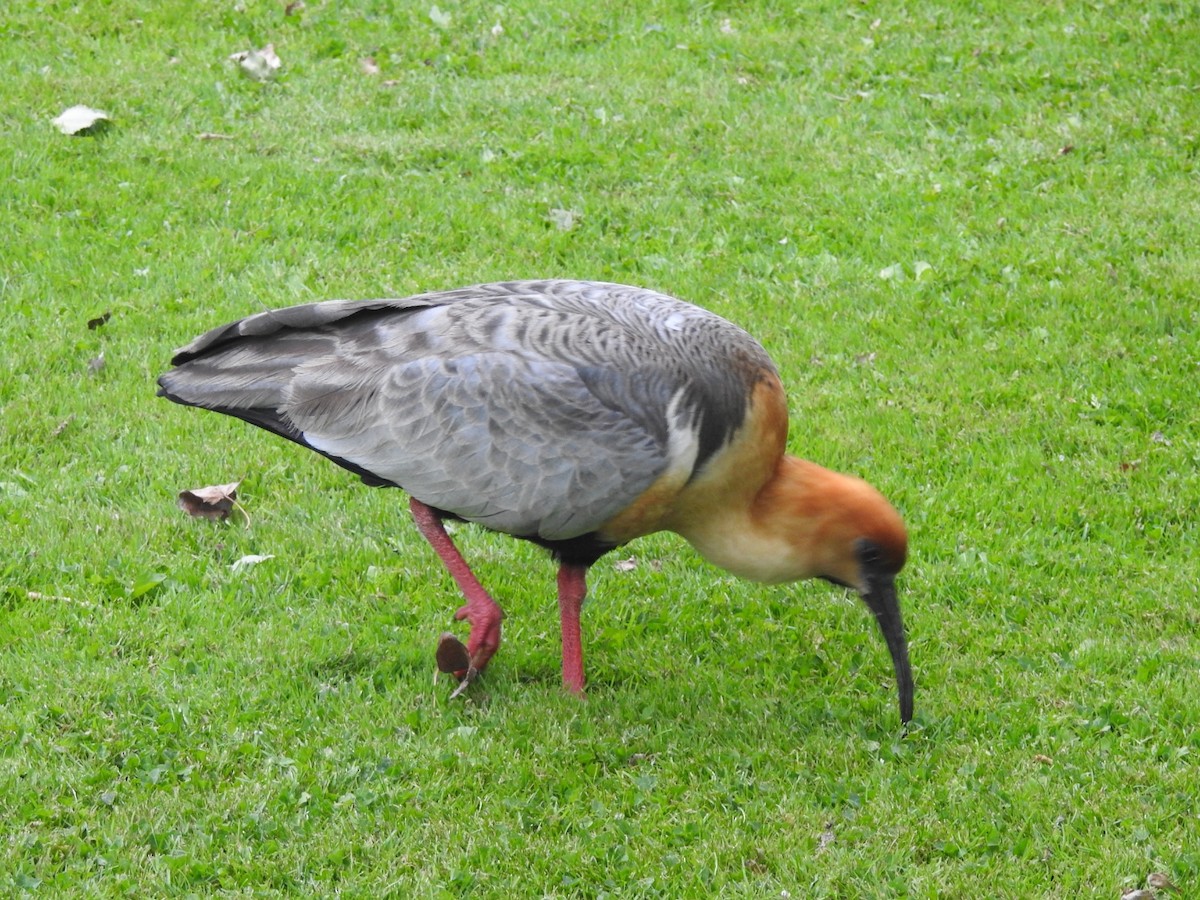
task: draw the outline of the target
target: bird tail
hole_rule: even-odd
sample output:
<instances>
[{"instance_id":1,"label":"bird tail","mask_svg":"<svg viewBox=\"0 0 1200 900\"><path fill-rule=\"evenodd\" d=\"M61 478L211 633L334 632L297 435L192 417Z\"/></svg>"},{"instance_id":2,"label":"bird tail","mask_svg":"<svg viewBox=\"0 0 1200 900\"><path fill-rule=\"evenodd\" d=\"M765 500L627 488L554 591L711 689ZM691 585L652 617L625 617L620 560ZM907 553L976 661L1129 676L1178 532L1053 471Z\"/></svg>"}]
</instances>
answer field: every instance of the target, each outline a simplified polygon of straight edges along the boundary
<instances>
[{"instance_id":1,"label":"bird tail","mask_svg":"<svg viewBox=\"0 0 1200 900\"><path fill-rule=\"evenodd\" d=\"M279 332L267 338L235 336L231 339L211 340L211 335L235 328L239 322L199 338L174 356L175 366L158 378L158 395L180 404L210 410L240 419L320 453L355 474L370 486L395 486L363 467L313 446L286 415L288 388L298 369L305 361L320 357L329 351L335 336L318 332Z\"/></svg>"}]
</instances>

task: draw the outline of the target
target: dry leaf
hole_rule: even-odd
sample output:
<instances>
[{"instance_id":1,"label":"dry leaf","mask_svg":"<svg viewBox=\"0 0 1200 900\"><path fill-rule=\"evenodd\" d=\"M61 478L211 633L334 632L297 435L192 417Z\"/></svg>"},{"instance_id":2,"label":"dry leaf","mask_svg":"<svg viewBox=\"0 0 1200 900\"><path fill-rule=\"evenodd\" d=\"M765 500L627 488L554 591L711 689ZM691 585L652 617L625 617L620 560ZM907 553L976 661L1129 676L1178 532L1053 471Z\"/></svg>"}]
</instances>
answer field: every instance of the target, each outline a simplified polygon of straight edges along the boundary
<instances>
[{"instance_id":1,"label":"dry leaf","mask_svg":"<svg viewBox=\"0 0 1200 900\"><path fill-rule=\"evenodd\" d=\"M1043 754L1038 754L1033 757L1034 761L1043 765L1053 765L1053 758Z\"/></svg>"},{"instance_id":2,"label":"dry leaf","mask_svg":"<svg viewBox=\"0 0 1200 900\"><path fill-rule=\"evenodd\" d=\"M1155 872L1148 876L1147 882L1150 887L1159 890L1179 891L1178 889L1171 881L1165 873Z\"/></svg>"},{"instance_id":3,"label":"dry leaf","mask_svg":"<svg viewBox=\"0 0 1200 900\"><path fill-rule=\"evenodd\" d=\"M71 414L66 419L62 420L52 432L50 437L55 438L59 438L76 418L76 414Z\"/></svg>"},{"instance_id":4,"label":"dry leaf","mask_svg":"<svg viewBox=\"0 0 1200 900\"><path fill-rule=\"evenodd\" d=\"M241 509L236 500L239 482L182 491L178 494L177 504L191 516L223 521L227 519L235 507Z\"/></svg>"},{"instance_id":5,"label":"dry leaf","mask_svg":"<svg viewBox=\"0 0 1200 900\"><path fill-rule=\"evenodd\" d=\"M69 108L53 120L53 124L64 134L69 135L89 134L99 130L109 118L105 112L93 109L83 105L77 105Z\"/></svg>"},{"instance_id":6,"label":"dry leaf","mask_svg":"<svg viewBox=\"0 0 1200 900\"><path fill-rule=\"evenodd\" d=\"M87 326L89 330L95 330L106 324L111 319L111 311L106 311L99 316L98 316L87 321Z\"/></svg>"},{"instance_id":7,"label":"dry leaf","mask_svg":"<svg viewBox=\"0 0 1200 900\"><path fill-rule=\"evenodd\" d=\"M440 28L445 29L449 28L451 24L452 18L451 14L440 9L437 5L433 5L429 12L429 17L434 24Z\"/></svg>"},{"instance_id":8,"label":"dry leaf","mask_svg":"<svg viewBox=\"0 0 1200 900\"><path fill-rule=\"evenodd\" d=\"M106 364L104 353L102 351L98 356L93 358L88 361L88 368L90 373L94 375L99 373L105 368Z\"/></svg>"},{"instance_id":9,"label":"dry leaf","mask_svg":"<svg viewBox=\"0 0 1200 900\"><path fill-rule=\"evenodd\" d=\"M619 572L627 572L634 571L638 566L638 562L635 556L627 559L615 561L613 565L615 570Z\"/></svg>"},{"instance_id":10,"label":"dry leaf","mask_svg":"<svg viewBox=\"0 0 1200 900\"><path fill-rule=\"evenodd\" d=\"M204 141L221 140L234 140L234 136L219 133L203 132L196 135L196 139Z\"/></svg>"},{"instance_id":11,"label":"dry leaf","mask_svg":"<svg viewBox=\"0 0 1200 900\"><path fill-rule=\"evenodd\" d=\"M68 596L62 595L47 594L35 591L26 591L27 598L31 600L48 600L77 605L90 609L96 607L92 603L82 600L78 600Z\"/></svg>"},{"instance_id":12,"label":"dry leaf","mask_svg":"<svg viewBox=\"0 0 1200 900\"><path fill-rule=\"evenodd\" d=\"M285 6L285 16L291 16L304 10L306 5L304 0L293 0Z\"/></svg>"},{"instance_id":13,"label":"dry leaf","mask_svg":"<svg viewBox=\"0 0 1200 900\"><path fill-rule=\"evenodd\" d=\"M466 671L470 666L470 659L468 650L459 638L450 632L444 632L440 635L436 655L437 668L441 672L450 674L461 671Z\"/></svg>"},{"instance_id":14,"label":"dry leaf","mask_svg":"<svg viewBox=\"0 0 1200 900\"><path fill-rule=\"evenodd\" d=\"M229 56L230 60L238 63L244 73L258 81L266 81L273 77L281 66L281 61L274 49L273 44L268 44L259 50L240 51Z\"/></svg>"},{"instance_id":15,"label":"dry leaf","mask_svg":"<svg viewBox=\"0 0 1200 900\"><path fill-rule=\"evenodd\" d=\"M379 75L381 71L374 57L364 57L360 62L360 68L364 74L374 76Z\"/></svg>"},{"instance_id":16,"label":"dry leaf","mask_svg":"<svg viewBox=\"0 0 1200 900\"><path fill-rule=\"evenodd\" d=\"M273 554L262 555L250 554L241 557L231 565L231 570L236 571L253 566L271 559L275 558Z\"/></svg>"},{"instance_id":17,"label":"dry leaf","mask_svg":"<svg viewBox=\"0 0 1200 900\"><path fill-rule=\"evenodd\" d=\"M548 217L551 223L560 231L570 231L574 228L577 221L578 215L575 211L558 208L552 208L549 212Z\"/></svg>"},{"instance_id":18,"label":"dry leaf","mask_svg":"<svg viewBox=\"0 0 1200 900\"><path fill-rule=\"evenodd\" d=\"M835 841L835 834L832 821L825 824L825 829L819 837L817 852L822 852Z\"/></svg>"},{"instance_id":19,"label":"dry leaf","mask_svg":"<svg viewBox=\"0 0 1200 900\"><path fill-rule=\"evenodd\" d=\"M1156 900L1153 890L1135 889L1124 891L1121 896L1121 900Z\"/></svg>"}]
</instances>

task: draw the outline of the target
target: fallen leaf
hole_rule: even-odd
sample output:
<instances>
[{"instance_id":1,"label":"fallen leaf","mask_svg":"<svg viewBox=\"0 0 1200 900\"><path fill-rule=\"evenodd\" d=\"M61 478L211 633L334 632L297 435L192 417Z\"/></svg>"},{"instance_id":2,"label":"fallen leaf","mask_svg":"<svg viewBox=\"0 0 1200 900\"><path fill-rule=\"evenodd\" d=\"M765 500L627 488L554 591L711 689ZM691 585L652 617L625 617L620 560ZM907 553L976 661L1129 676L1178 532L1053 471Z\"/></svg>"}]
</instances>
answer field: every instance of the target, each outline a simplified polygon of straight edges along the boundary
<instances>
[{"instance_id":1,"label":"fallen leaf","mask_svg":"<svg viewBox=\"0 0 1200 900\"><path fill-rule=\"evenodd\" d=\"M281 61L274 49L273 44L268 44L259 50L253 50L240 51L229 56L230 60L239 63L240 67L244 73L258 81L266 81L273 77L281 66Z\"/></svg>"},{"instance_id":2,"label":"fallen leaf","mask_svg":"<svg viewBox=\"0 0 1200 900\"><path fill-rule=\"evenodd\" d=\"M242 509L236 501L238 482L183 491L178 494L177 504L191 516L223 521L227 519L235 507Z\"/></svg>"},{"instance_id":3,"label":"fallen leaf","mask_svg":"<svg viewBox=\"0 0 1200 900\"><path fill-rule=\"evenodd\" d=\"M366 57L360 60L360 68L364 74L372 76L380 75L381 70L374 57Z\"/></svg>"},{"instance_id":4,"label":"fallen leaf","mask_svg":"<svg viewBox=\"0 0 1200 900\"><path fill-rule=\"evenodd\" d=\"M1124 892L1121 896L1121 900L1155 900L1155 893L1151 890L1137 889L1133 889Z\"/></svg>"},{"instance_id":5,"label":"fallen leaf","mask_svg":"<svg viewBox=\"0 0 1200 900\"><path fill-rule=\"evenodd\" d=\"M95 608L94 604L87 601L78 600L68 596L61 595L47 594L35 591L27 591L26 595L29 600L46 600L78 605L88 609Z\"/></svg>"},{"instance_id":6,"label":"fallen leaf","mask_svg":"<svg viewBox=\"0 0 1200 900\"><path fill-rule=\"evenodd\" d=\"M614 569L619 572L628 572L636 570L638 566L638 560L634 556L629 558L615 561L613 565Z\"/></svg>"},{"instance_id":7,"label":"fallen leaf","mask_svg":"<svg viewBox=\"0 0 1200 900\"><path fill-rule=\"evenodd\" d=\"M105 368L106 364L104 353L102 351L99 355L89 360L88 365L89 372L94 375L99 373Z\"/></svg>"},{"instance_id":8,"label":"fallen leaf","mask_svg":"<svg viewBox=\"0 0 1200 900\"><path fill-rule=\"evenodd\" d=\"M903 269L901 264L897 263L888 266L880 270L878 274L881 279L886 280L891 280L903 276Z\"/></svg>"},{"instance_id":9,"label":"fallen leaf","mask_svg":"<svg viewBox=\"0 0 1200 900\"><path fill-rule=\"evenodd\" d=\"M1033 758L1034 761L1043 765L1053 765L1053 759L1047 755L1041 754L1036 754Z\"/></svg>"},{"instance_id":10,"label":"fallen leaf","mask_svg":"<svg viewBox=\"0 0 1200 900\"><path fill-rule=\"evenodd\" d=\"M304 0L293 0L285 6L285 16L290 16L298 13L304 10L306 5Z\"/></svg>"},{"instance_id":11,"label":"fallen leaf","mask_svg":"<svg viewBox=\"0 0 1200 900\"><path fill-rule=\"evenodd\" d=\"M262 555L250 554L241 557L231 565L231 570L235 571L239 571L244 568L248 568L274 558L273 554Z\"/></svg>"},{"instance_id":12,"label":"fallen leaf","mask_svg":"<svg viewBox=\"0 0 1200 900\"><path fill-rule=\"evenodd\" d=\"M1178 889L1171 881L1165 873L1155 872L1148 876L1147 882L1150 887L1159 890L1179 891Z\"/></svg>"},{"instance_id":13,"label":"fallen leaf","mask_svg":"<svg viewBox=\"0 0 1200 900\"><path fill-rule=\"evenodd\" d=\"M822 852L835 841L836 836L834 831L832 821L825 824L825 829L819 837L817 851L818 853Z\"/></svg>"},{"instance_id":14,"label":"fallen leaf","mask_svg":"<svg viewBox=\"0 0 1200 900\"><path fill-rule=\"evenodd\" d=\"M924 260L918 260L913 264L914 274L914 279L920 281L923 275L933 269L933 266Z\"/></svg>"},{"instance_id":15,"label":"fallen leaf","mask_svg":"<svg viewBox=\"0 0 1200 900\"><path fill-rule=\"evenodd\" d=\"M575 227L579 214L572 210L553 208L549 212L548 217L551 223L560 231L570 231Z\"/></svg>"},{"instance_id":16,"label":"fallen leaf","mask_svg":"<svg viewBox=\"0 0 1200 900\"><path fill-rule=\"evenodd\" d=\"M470 665L469 653L466 647L457 636L449 632L444 632L440 635L436 655L437 668L441 672L450 674L469 669Z\"/></svg>"},{"instance_id":17,"label":"fallen leaf","mask_svg":"<svg viewBox=\"0 0 1200 900\"><path fill-rule=\"evenodd\" d=\"M436 4L430 8L429 17L434 24L440 28L445 29L450 27L452 20L451 14L440 9Z\"/></svg>"},{"instance_id":18,"label":"fallen leaf","mask_svg":"<svg viewBox=\"0 0 1200 900\"><path fill-rule=\"evenodd\" d=\"M71 414L66 419L62 420L52 432L50 437L56 438L61 436L74 420L77 416L75 414Z\"/></svg>"},{"instance_id":19,"label":"fallen leaf","mask_svg":"<svg viewBox=\"0 0 1200 900\"><path fill-rule=\"evenodd\" d=\"M111 319L111 311L106 311L99 316L98 316L87 321L87 326L89 330L95 330L106 324Z\"/></svg>"},{"instance_id":20,"label":"fallen leaf","mask_svg":"<svg viewBox=\"0 0 1200 900\"><path fill-rule=\"evenodd\" d=\"M872 366L876 358L876 352L867 352L869 353L856 354L854 358L855 364L861 366Z\"/></svg>"},{"instance_id":21,"label":"fallen leaf","mask_svg":"<svg viewBox=\"0 0 1200 900\"><path fill-rule=\"evenodd\" d=\"M204 141L221 140L234 140L234 136L219 133L203 132L196 135L196 139Z\"/></svg>"},{"instance_id":22,"label":"fallen leaf","mask_svg":"<svg viewBox=\"0 0 1200 900\"><path fill-rule=\"evenodd\" d=\"M1068 144L1059 149L1059 155L1066 155L1070 153L1074 150L1074 145Z\"/></svg>"},{"instance_id":23,"label":"fallen leaf","mask_svg":"<svg viewBox=\"0 0 1200 900\"><path fill-rule=\"evenodd\" d=\"M89 134L99 130L110 119L105 112L82 105L76 105L67 109L51 122L64 134L69 135Z\"/></svg>"}]
</instances>

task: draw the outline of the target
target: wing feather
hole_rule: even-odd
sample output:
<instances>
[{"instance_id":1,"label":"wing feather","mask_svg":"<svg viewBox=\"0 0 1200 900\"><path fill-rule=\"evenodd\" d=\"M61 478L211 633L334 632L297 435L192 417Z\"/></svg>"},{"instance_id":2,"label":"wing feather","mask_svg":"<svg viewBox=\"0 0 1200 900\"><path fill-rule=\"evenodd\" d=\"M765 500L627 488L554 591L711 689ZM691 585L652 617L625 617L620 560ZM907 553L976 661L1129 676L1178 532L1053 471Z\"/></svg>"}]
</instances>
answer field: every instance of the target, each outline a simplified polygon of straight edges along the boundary
<instances>
[{"instance_id":1,"label":"wing feather","mask_svg":"<svg viewBox=\"0 0 1200 900\"><path fill-rule=\"evenodd\" d=\"M334 301L261 313L210 331L176 353L174 368L160 378L161 393L176 401L237 416L318 451L375 484L396 484L427 504L501 531L555 542L589 534L632 503L665 472L695 472L742 426L752 383L774 369L760 346L745 332L706 311L653 291L601 283L551 281L499 283L396 300Z\"/></svg>"}]
</instances>

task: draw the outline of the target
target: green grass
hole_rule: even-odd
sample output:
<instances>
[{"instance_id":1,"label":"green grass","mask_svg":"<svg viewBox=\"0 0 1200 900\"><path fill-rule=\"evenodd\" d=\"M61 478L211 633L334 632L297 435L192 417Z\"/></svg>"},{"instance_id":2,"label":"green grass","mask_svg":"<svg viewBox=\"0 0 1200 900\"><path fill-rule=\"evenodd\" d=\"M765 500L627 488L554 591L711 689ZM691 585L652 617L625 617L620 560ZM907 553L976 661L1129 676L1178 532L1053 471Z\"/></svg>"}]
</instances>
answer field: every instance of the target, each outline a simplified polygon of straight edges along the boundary
<instances>
[{"instance_id":1,"label":"green grass","mask_svg":"<svg viewBox=\"0 0 1200 900\"><path fill-rule=\"evenodd\" d=\"M1194 3L581 3L442 3L450 26L433 24L427 2L315 2L291 17L276 2L6 2L0 28L0 722L0 893L37 896L658 897L1113 897L1163 871L1189 896L1200 890L1200 741L1198 576L1200 319L1200 11ZM757 333L777 360L791 394L793 452L870 479L904 512L913 549L901 586L917 682L917 721L900 734L888 656L862 603L817 583L771 588L735 582L668 535L634 543L635 571L598 564L583 625L591 686L585 703L561 694L552 567L537 549L463 527L460 544L509 611L504 649L465 703L431 683L434 642L459 600L394 492L371 491L317 457L241 424L157 401L153 383L176 347L208 327L263 308L327 298L395 295L495 279L544 275L610 279L656 287L705 305ZM251 525L188 520L174 505L177 490L238 479ZM273 40L285 64L274 84L244 79L226 56ZM61 137L49 120L77 102L105 109L113 126L96 137ZM251 552L275 558L236 573L230 564ZM573 211L574 228L555 226L552 209Z\"/></svg>"}]
</instances>

